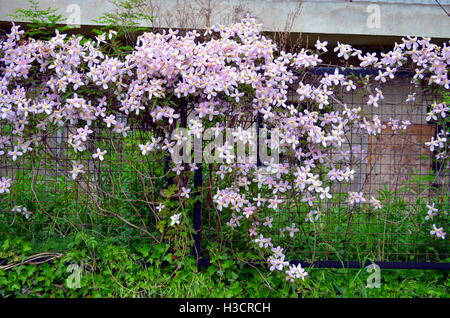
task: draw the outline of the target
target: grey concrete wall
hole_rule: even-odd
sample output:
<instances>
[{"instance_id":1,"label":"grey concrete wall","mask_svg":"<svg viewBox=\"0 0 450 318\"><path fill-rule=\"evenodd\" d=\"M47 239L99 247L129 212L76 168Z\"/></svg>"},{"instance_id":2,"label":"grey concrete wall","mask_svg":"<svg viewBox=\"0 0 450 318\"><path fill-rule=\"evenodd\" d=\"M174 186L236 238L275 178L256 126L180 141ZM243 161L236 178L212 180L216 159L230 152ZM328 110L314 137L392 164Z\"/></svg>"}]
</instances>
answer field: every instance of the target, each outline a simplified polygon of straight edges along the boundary
<instances>
[{"instance_id":1,"label":"grey concrete wall","mask_svg":"<svg viewBox=\"0 0 450 318\"><path fill-rule=\"evenodd\" d=\"M450 38L450 19L436 3L421 0L411 3L358 1L354 2L349 2L341 0L315 1L283 0L253 0L249 1L235 0L145 0L146 4L141 11L158 17L150 26L179 28L186 27L201 28L205 26L220 23L229 23L237 20L247 13L257 17L264 26L264 30L275 32L287 31L301 33L369 35L384 36L427 36L435 38ZM91 25L96 24L92 21L106 12L114 11L115 7L107 0L39 0L43 8L49 7L58 8L70 24ZM24 8L28 6L28 0L0 0L0 21L11 21L12 18L7 16L19 8ZM441 0L449 12L450 6L448 0Z\"/></svg>"}]
</instances>

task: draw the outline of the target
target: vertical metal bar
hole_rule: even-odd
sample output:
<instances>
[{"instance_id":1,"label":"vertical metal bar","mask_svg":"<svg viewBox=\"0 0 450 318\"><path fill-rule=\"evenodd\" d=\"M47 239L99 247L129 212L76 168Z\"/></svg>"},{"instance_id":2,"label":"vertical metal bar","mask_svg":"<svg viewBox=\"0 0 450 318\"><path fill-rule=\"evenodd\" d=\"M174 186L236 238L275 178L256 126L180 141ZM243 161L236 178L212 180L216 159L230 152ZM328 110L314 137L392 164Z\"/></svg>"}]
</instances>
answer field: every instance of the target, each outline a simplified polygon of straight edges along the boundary
<instances>
[{"instance_id":1,"label":"vertical metal bar","mask_svg":"<svg viewBox=\"0 0 450 318\"><path fill-rule=\"evenodd\" d=\"M194 241L194 244L192 249L192 253L195 257L197 262L197 266L199 265L199 261L201 257L201 245L202 217L202 202L201 198L202 194L201 188L203 184L203 177L202 166L200 162L200 166L194 173L194 189L196 192L196 200L193 207L193 225L195 233L193 237ZM188 107L188 100L185 98L180 98L180 123L181 127L185 128L187 127Z\"/></svg>"},{"instance_id":2,"label":"vertical metal bar","mask_svg":"<svg viewBox=\"0 0 450 318\"><path fill-rule=\"evenodd\" d=\"M179 101L180 121L180 127L185 128L187 127L187 116L188 100L185 98L180 98ZM170 170L170 164L172 160L172 157L170 153L167 153L164 160L164 165L165 163L164 169L165 173L169 172ZM167 186L170 186L174 184L174 182L173 178L166 178L167 184ZM168 139L170 139L170 136L168 136Z\"/></svg>"},{"instance_id":3,"label":"vertical metal bar","mask_svg":"<svg viewBox=\"0 0 450 318\"><path fill-rule=\"evenodd\" d=\"M203 179L202 164L195 172L194 181L194 187L197 192L196 197L196 201L194 204L193 218L194 232L195 230L194 238L194 242L193 253L196 258L197 262L197 266L199 265L199 261L201 257L202 223L202 203L200 199L202 195L201 188L203 184Z\"/></svg>"},{"instance_id":4,"label":"vertical metal bar","mask_svg":"<svg viewBox=\"0 0 450 318\"><path fill-rule=\"evenodd\" d=\"M180 101L180 125L182 128L186 128L187 126L187 122L188 104L188 100L185 98L181 98Z\"/></svg>"},{"instance_id":5,"label":"vertical metal bar","mask_svg":"<svg viewBox=\"0 0 450 318\"><path fill-rule=\"evenodd\" d=\"M261 115L258 112L256 120L256 134L257 152L257 167L261 167L260 152L260 139L259 141L260 133L260 128L262 121Z\"/></svg>"}]
</instances>

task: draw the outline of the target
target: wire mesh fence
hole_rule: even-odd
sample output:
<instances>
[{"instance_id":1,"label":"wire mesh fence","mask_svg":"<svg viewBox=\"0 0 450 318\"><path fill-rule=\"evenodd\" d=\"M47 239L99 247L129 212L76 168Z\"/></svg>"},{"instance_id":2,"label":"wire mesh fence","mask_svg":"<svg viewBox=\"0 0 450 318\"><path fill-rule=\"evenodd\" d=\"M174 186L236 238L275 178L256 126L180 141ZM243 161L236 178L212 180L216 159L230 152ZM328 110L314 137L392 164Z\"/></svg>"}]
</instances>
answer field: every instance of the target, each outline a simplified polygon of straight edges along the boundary
<instances>
[{"instance_id":1,"label":"wire mesh fence","mask_svg":"<svg viewBox=\"0 0 450 318\"><path fill-rule=\"evenodd\" d=\"M287 259L341 267L341 261L355 261L364 263L368 259L379 262L390 262L407 263L448 262L449 246L447 240L437 240L430 237L431 224L424 223L426 212L424 205L434 201L441 203L444 216L449 207L450 176L448 168L433 162L433 154L424 144L442 128L426 120L429 105L434 102L434 96L411 82L410 76L404 76L389 84L381 87L384 98L376 108L367 105L367 96L358 91L351 93L342 90L339 100L351 108L362 107L362 111L378 116L385 126L381 132L375 136L365 134L356 129L347 134L345 143L339 152L329 153L334 165L339 166L343 157L349 160L355 170L354 179L347 183L340 183L331 187L332 198L318 203L315 197L308 199L307 194L291 190L279 197L284 199L279 213L262 213L258 222L266 224L273 240L273 246L283 246ZM248 234L226 225L231 216L215 209L212 205L203 211L203 246L207 249L211 241L219 242L220 246L227 246L236 251L248 250ZM367 198L376 198L383 201L384 209L366 208L361 204L350 206L345 199L349 191L361 192ZM207 174L210 186L221 181L213 175L218 167L210 168ZM343 111L343 104L337 102L330 106L336 111ZM300 235L288 235L295 224ZM212 193L208 192L204 202L212 202ZM272 229L282 229L276 234ZM246 229L251 232L251 225Z\"/></svg>"},{"instance_id":2,"label":"wire mesh fence","mask_svg":"<svg viewBox=\"0 0 450 318\"><path fill-rule=\"evenodd\" d=\"M126 137L120 134L111 134L101 129L94 129L94 136L88 150L95 153L94 145L109 154L101 161L69 151L72 147L68 144L71 135L78 127L63 127L47 136L42 142L47 151L39 153L35 158L14 162L2 162L2 174L11 177L13 181L9 196L1 202L2 234L13 234L32 238L36 244L44 245L50 242L60 242L56 248L64 248L67 236L80 231L89 231L122 243L128 243L149 238L147 229L151 229L155 214L154 208L155 196L159 196L159 189L164 188L164 160L141 156L138 150L132 148L148 140L149 130L145 127L132 125ZM79 180L73 180L71 172L74 164L80 164L86 177ZM26 208L28 215L17 211L17 207ZM148 179L148 174L157 177Z\"/></svg>"},{"instance_id":3,"label":"wire mesh fence","mask_svg":"<svg viewBox=\"0 0 450 318\"><path fill-rule=\"evenodd\" d=\"M335 111L343 111L343 103L350 108L362 107L362 111L378 116L386 127L376 136L370 136L357 129L348 133L341 151L328 154L337 168L343 159L351 162L355 173L352 181L331 186L330 192L333 197L311 206L317 200L292 189L279 194L283 201L279 213L260 212L258 222L265 223L268 231L282 230L272 235L274 246L284 244L287 259L311 262L334 260L361 261L367 259L391 262L448 262L450 256L448 241L430 236L431 222L425 223L426 205L431 202L440 203L443 215L449 209L450 175L448 167L440 166L433 159L433 154L424 144L441 128L425 119L433 97L404 76L382 87L384 98L377 107L366 105L366 95L357 90L350 92L342 90L339 100L329 105ZM41 145L47 150L34 157L13 162L5 159L0 163L0 174L14 179L10 194L0 202L0 234L22 236L32 239L37 245L46 246L51 243L54 249L64 249L68 236L80 231L87 231L121 243L132 244L137 241L151 241L157 221L160 217L157 207L158 199L171 184L186 183L199 190L200 200L187 207L192 213L192 222L197 233L194 244L198 257L206 257L212 243L239 252L248 251L256 260L260 257L248 239L250 226L243 231L227 225L232 216L230 212L216 210L213 199L216 189L225 182L217 173L218 163L203 164L201 169L193 172L186 168L181 176L169 177L168 157L155 152L150 156L141 156L138 145L145 143L153 137L163 136L165 132L155 132L149 119L127 124L131 128L125 132L113 134L99 127L93 129L89 152L107 151L102 161L71 150L71 137L79 127L65 126L49 132ZM367 208L361 204L349 205L345 196L349 191L362 192L367 199L373 197L383 201L383 208ZM73 180L74 164L87 173L81 179ZM292 97L292 104L308 109L308 103L300 103ZM11 127L2 127L1 135L7 135ZM259 122L257 117L252 117L247 126ZM448 228L448 220L440 225ZM294 223L297 227L292 237Z\"/></svg>"}]
</instances>

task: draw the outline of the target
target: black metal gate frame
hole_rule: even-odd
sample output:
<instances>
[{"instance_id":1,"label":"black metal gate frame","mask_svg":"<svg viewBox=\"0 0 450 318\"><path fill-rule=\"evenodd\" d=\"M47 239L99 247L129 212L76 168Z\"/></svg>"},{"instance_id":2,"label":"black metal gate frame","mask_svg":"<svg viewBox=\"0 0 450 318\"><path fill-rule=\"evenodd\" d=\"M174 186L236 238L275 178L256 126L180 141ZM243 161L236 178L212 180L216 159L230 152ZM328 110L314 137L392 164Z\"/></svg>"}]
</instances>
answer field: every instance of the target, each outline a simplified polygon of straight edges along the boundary
<instances>
[{"instance_id":1,"label":"black metal gate frame","mask_svg":"<svg viewBox=\"0 0 450 318\"><path fill-rule=\"evenodd\" d=\"M301 264L302 267L331 268L354 268L352 269L362 268L374 264L378 265L381 269L410 269L433 270L450 270L450 262L394 262L384 261L376 262L367 261L363 262L357 261L345 261L331 260L308 262L301 260L291 260L290 263L296 265ZM194 205L193 217L194 235L194 245L192 251L193 256L196 257L198 267L206 267L211 265L210 258L201 258L202 228L202 206L199 195ZM373 75L377 75L380 69L369 69L355 68L351 69L347 68L340 71L346 75L351 74L358 76ZM201 166L195 171L194 180L194 187L198 189L203 185L203 170ZM333 73L335 68L325 67L316 67L311 70L312 74L320 75L327 73ZM262 265L264 261L254 261L248 263L254 266ZM413 73L402 71L398 75L411 77Z\"/></svg>"}]
</instances>

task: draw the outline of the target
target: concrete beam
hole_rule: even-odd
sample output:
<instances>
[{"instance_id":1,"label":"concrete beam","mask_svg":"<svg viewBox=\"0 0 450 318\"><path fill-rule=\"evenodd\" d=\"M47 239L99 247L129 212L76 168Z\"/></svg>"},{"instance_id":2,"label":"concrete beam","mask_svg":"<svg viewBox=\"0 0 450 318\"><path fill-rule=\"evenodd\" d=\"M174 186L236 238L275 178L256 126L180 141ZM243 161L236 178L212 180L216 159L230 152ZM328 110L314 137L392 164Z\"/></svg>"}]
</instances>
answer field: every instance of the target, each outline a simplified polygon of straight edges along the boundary
<instances>
[{"instance_id":1,"label":"concrete beam","mask_svg":"<svg viewBox=\"0 0 450 318\"><path fill-rule=\"evenodd\" d=\"M265 31L276 32L288 31L296 33L360 35L387 36L425 36L444 39L450 38L450 19L437 4L418 4L371 2L349 2L341 0L317 1L281 0L254 0L248 1L234 0L144 0L146 4L142 10L157 17L154 22L143 24L147 26L173 28L202 28L208 25L217 24L227 24L238 20L247 13L258 18L263 25ZM103 14L115 10L114 4L107 0L39 0L41 8L51 7L58 9L70 24L91 25L97 25L92 21ZM19 8L28 8L28 0L0 0L0 22L13 20L7 15L12 13ZM450 11L450 5L445 5L446 10Z\"/></svg>"}]
</instances>

